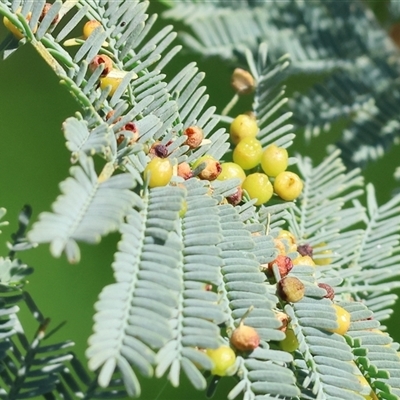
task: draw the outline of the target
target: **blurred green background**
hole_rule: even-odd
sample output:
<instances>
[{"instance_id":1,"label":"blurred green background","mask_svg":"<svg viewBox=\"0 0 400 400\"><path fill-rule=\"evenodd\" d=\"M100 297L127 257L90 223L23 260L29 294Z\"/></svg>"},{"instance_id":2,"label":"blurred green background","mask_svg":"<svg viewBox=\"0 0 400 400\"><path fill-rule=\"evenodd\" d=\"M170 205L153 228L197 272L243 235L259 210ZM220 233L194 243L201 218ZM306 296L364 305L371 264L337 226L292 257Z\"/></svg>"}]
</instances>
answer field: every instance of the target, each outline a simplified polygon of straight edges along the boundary
<instances>
[{"instance_id":1,"label":"blurred green background","mask_svg":"<svg viewBox=\"0 0 400 400\"><path fill-rule=\"evenodd\" d=\"M7 255L7 249L3 241L16 230L18 213L24 204L30 204L34 210L33 222L40 212L48 210L59 193L58 183L67 177L70 166L69 157L61 127L64 120L80 110L65 88L61 86L51 70L30 46L26 45L0 64L0 126L2 138L0 164L0 205L8 210L6 218L11 224L3 230L0 255ZM111 266L118 238L115 234L104 238L99 246L81 245L82 255L80 264L69 265L63 256L59 259L51 258L47 244L19 255L23 261L34 267L35 271L27 288L43 313L52 320L50 329L65 321L65 326L49 339L50 343L70 339L76 342L75 351L85 364L84 352L92 327L93 306L102 287L113 282ZM197 60L200 69L207 73L204 83L210 95L209 105L216 105L219 113L233 94L229 85L231 66L224 65L219 59L198 60L195 55L183 53L167 69L167 73L174 74L190 61ZM398 147L394 147L383 159L369 165L364 174L366 181L375 184L380 204L388 200L396 184L392 176L399 159ZM177 393L165 380L151 381L144 380L141 400L204 399L204 394L195 392L188 385L186 392L181 389ZM332 136L322 135L307 145L301 136L297 138L292 151L308 155L317 163L323 159L326 144L332 141ZM396 307L394 316L387 325L392 336L400 342L400 334L395 321L400 316L400 308ZM22 309L21 314L31 338L38 325L26 310ZM231 379L226 379L218 388L215 398L226 398L226 394L232 385ZM249 108L251 98L245 98L236 106L231 115L245 111ZM159 11L164 8L156 2L152 2L150 11ZM7 34L1 23L0 40ZM297 82L294 78L288 90L294 90Z\"/></svg>"}]
</instances>

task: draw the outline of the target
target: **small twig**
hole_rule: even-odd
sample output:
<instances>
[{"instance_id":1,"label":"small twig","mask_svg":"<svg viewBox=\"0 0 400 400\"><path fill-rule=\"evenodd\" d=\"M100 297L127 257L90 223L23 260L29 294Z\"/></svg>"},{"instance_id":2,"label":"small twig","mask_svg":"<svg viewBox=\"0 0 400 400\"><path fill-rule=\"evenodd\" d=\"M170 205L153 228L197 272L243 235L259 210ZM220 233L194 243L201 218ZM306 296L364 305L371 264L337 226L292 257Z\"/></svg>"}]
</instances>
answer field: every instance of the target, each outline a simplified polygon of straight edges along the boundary
<instances>
[{"instance_id":1,"label":"small twig","mask_svg":"<svg viewBox=\"0 0 400 400\"><path fill-rule=\"evenodd\" d=\"M225 107L222 111L221 114L222 116L226 116L235 105L239 99L239 96L236 92L235 94L228 104Z\"/></svg>"}]
</instances>

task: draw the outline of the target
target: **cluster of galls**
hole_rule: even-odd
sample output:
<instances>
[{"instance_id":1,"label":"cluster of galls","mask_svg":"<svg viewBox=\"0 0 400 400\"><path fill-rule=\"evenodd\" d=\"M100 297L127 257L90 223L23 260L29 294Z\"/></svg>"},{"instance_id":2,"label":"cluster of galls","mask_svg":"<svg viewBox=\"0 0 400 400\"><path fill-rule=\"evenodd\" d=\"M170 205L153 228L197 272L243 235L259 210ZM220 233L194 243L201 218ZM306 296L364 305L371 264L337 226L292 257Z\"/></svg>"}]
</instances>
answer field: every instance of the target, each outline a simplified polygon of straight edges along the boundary
<instances>
[{"instance_id":1,"label":"cluster of galls","mask_svg":"<svg viewBox=\"0 0 400 400\"><path fill-rule=\"evenodd\" d=\"M168 152L167 147L159 142L154 142L147 152L151 159L145 168L144 173L144 177L148 182L149 187L166 186L170 181L173 174L173 167L171 162L168 157ZM123 79L125 72L115 68L112 59L105 54L98 54L92 60L89 65L89 70L92 72L96 71L100 66L103 68L99 79L99 87L103 90L109 88L109 96L112 96L117 90ZM118 146L124 142L129 146L137 142L139 138L139 132L136 123L132 121L127 123L116 132L116 139ZM87 39L92 34L94 30L102 26L100 22L96 20L88 20L83 27L83 39ZM113 121L115 110L110 110L105 117L106 121L112 120L112 125L118 123L122 117L115 118Z\"/></svg>"},{"instance_id":2,"label":"cluster of galls","mask_svg":"<svg viewBox=\"0 0 400 400\"><path fill-rule=\"evenodd\" d=\"M184 162L180 163L177 168L177 175L186 180L196 176L200 179L212 181L218 177L221 172L220 162L216 160L210 155L204 155L191 164ZM190 150L194 150L200 146L201 146L204 140L204 131L198 126L193 125L186 128L183 133L186 137L184 144L188 146Z\"/></svg>"},{"instance_id":3,"label":"cluster of galls","mask_svg":"<svg viewBox=\"0 0 400 400\"><path fill-rule=\"evenodd\" d=\"M232 144L235 146L233 152L233 163L227 163L227 166L222 165L223 171L225 167L236 177L241 179L241 188L245 190L251 199L256 199L255 205L259 205L267 203L272 197L274 193L282 199L286 201L293 201L301 194L303 187L303 183L298 175L287 170L289 158L287 150L274 144L272 144L263 149L261 144L257 137L259 130L255 116L251 113L238 115L233 121L230 126L230 136Z\"/></svg>"},{"instance_id":4,"label":"cluster of galls","mask_svg":"<svg viewBox=\"0 0 400 400\"><path fill-rule=\"evenodd\" d=\"M109 96L113 96L116 91L121 83L126 73L125 71L122 71L114 67L114 64L111 58L105 54L97 54L89 64L89 68L93 73L99 66L103 66L99 81L99 85L102 90L109 88ZM96 20L90 20L85 23L83 30L83 38L86 39L90 36L95 29L102 27L101 23Z\"/></svg>"},{"instance_id":5,"label":"cluster of galls","mask_svg":"<svg viewBox=\"0 0 400 400\"><path fill-rule=\"evenodd\" d=\"M168 147L171 143L162 144L159 140L146 147L146 151L151 159L144 171L144 176L148 183L149 187L155 187L168 185L174 173L186 180L195 176L201 179L205 179L211 181L217 178L220 172L220 166L219 162L210 156L203 156L190 166L187 162L180 163L175 170L169 157L170 153ZM183 135L186 136L185 144L192 150L198 147L202 144L204 137L203 130L197 126L189 126L183 131ZM133 137L127 144L131 144L138 139L138 134L136 126L132 122L133 133ZM130 130L126 126L122 129Z\"/></svg>"},{"instance_id":6,"label":"cluster of galls","mask_svg":"<svg viewBox=\"0 0 400 400\"><path fill-rule=\"evenodd\" d=\"M221 172L220 163L209 155L203 156L190 165L186 162L183 162L176 167L174 167L170 159L169 145L173 143L171 141L164 144L158 140L149 145L144 143L144 149L150 159L144 171L144 177L150 188L161 186L165 186L169 184L174 174L179 176L186 180L195 176L201 179L212 181L216 179ZM139 137L139 131L137 125L133 121L126 124L116 132L116 138L118 146L125 141L127 146L131 145L138 141ZM204 131L198 126L193 125L186 128L182 133L186 138L184 145L188 145L189 151L196 149L204 143ZM96 56L91 65L91 69L95 70L100 63L106 63L102 73L107 74L111 60L106 56ZM111 121L113 125L120 121L122 117L114 118L114 110L110 110L105 117L106 121Z\"/></svg>"},{"instance_id":7,"label":"cluster of galls","mask_svg":"<svg viewBox=\"0 0 400 400\"><path fill-rule=\"evenodd\" d=\"M174 173L186 179L190 178L196 175L201 179L214 180L220 172L220 163L209 156L204 156L198 160L191 166L187 163L182 163L177 167L177 171L174 171L173 165L169 159L168 144L165 145L158 141L147 147L147 153L151 159L145 168L144 173L144 179L147 181L150 188L168 185ZM89 65L89 69L93 72L101 65L103 69L99 81L99 86L103 90L110 86L109 96L113 95L121 83L124 75L124 71L117 70L114 66L112 59L108 56L104 54L98 54L93 59ZM122 127L116 134L116 139L118 145L127 140L127 145L133 145L139 138L139 133L135 122L129 122ZM184 130L183 135L187 136L185 143L191 150L195 149L202 144L204 137L203 130L197 126L189 126ZM83 26L83 38L87 39L94 30L102 25L96 20L90 20ZM106 116L106 121L113 117L114 111L112 110ZM117 118L113 123L117 123L121 118ZM199 167L198 172L192 171Z\"/></svg>"},{"instance_id":8,"label":"cluster of galls","mask_svg":"<svg viewBox=\"0 0 400 400\"><path fill-rule=\"evenodd\" d=\"M240 183L235 193L226 199L230 204L237 205L242 201L243 190L245 190L251 199L256 199L255 205L265 204L275 193L288 202L295 199L300 195L304 185L298 175L286 170L288 163L288 154L286 149L277 147L274 143L263 150L261 144L255 137L258 131L257 123L253 115L241 114L233 121L230 130L232 142L237 144L233 152L233 162L219 162L209 155L202 156L191 165L185 162L178 165L178 175L185 179L197 176L201 179L216 180L239 179ZM199 135L200 127L191 127L189 133L195 137ZM251 169L262 166L263 172L256 172L248 173ZM273 179L273 185L270 180Z\"/></svg>"},{"instance_id":9,"label":"cluster of galls","mask_svg":"<svg viewBox=\"0 0 400 400\"><path fill-rule=\"evenodd\" d=\"M205 179L211 181L217 178L221 171L220 163L212 157L208 155L201 157L191 165L185 162L181 163L175 169L170 159L168 148L169 143L165 144L157 141L149 145L145 145L145 150L151 159L145 168L144 173L144 179L147 181L150 188L168 185L173 175L176 174L184 179L188 179L196 176L201 179ZM89 64L90 71L94 72L101 66L103 67L99 80L99 87L104 90L109 87L109 96L112 96L118 88L123 79L125 72L115 68L112 59L105 54L97 54ZM133 145L139 138L139 133L135 122L128 122L115 134L118 146L125 141L127 145ZM189 150L193 150L199 147L204 142L204 131L198 126L193 125L186 128L182 133L186 138L184 144L188 146ZM84 25L82 38L86 39L91 35L93 31L101 26L100 22L94 20L90 20ZM113 110L107 114L105 119L108 120L113 117ZM116 118L113 124L118 122L121 118Z\"/></svg>"},{"instance_id":10,"label":"cluster of galls","mask_svg":"<svg viewBox=\"0 0 400 400\"><path fill-rule=\"evenodd\" d=\"M293 265L303 265L314 266L318 265L321 266L330 264L332 261L332 251L329 249L324 249L327 243L323 242L313 246L307 243L303 244L297 244L297 241L295 237L290 231L282 229L274 239L274 244L279 256L286 256L290 253L299 253L293 260ZM314 248L322 249L318 253L323 257L314 257Z\"/></svg>"},{"instance_id":11,"label":"cluster of galls","mask_svg":"<svg viewBox=\"0 0 400 400\"><path fill-rule=\"evenodd\" d=\"M221 172L221 166L218 160L214 159L211 155L205 155L199 158L194 162L190 164L186 162L181 163L174 169L168 157L169 155L168 146L171 142L164 145L159 142L155 142L151 146L148 153L152 159L145 171L145 176L149 171L154 176L159 176L165 169L168 162L169 164L168 171L169 179L157 179L153 183L150 178L149 185L151 187L167 185L174 174L186 180L195 177L204 180L212 181L218 178ZM193 125L186 128L181 134L186 137L184 144L188 146L189 151L197 148L205 142L203 130L198 126ZM165 159L162 163L160 159Z\"/></svg>"},{"instance_id":12,"label":"cluster of galls","mask_svg":"<svg viewBox=\"0 0 400 400\"><path fill-rule=\"evenodd\" d=\"M208 155L202 157L191 165L185 162L178 165L178 175L186 179L196 176L211 181L215 179L224 180L236 178L241 182L235 193L226 199L230 204L237 205L242 201L243 191L245 190L250 198L255 200L256 205L264 204L270 200L274 193L284 200L289 201L295 200L301 193L303 188L303 183L297 174L287 171L289 159L287 150L274 144L269 145L264 150L257 137L259 130L255 116L251 113L237 115L230 126L230 140L235 147L232 155L233 161L220 163ZM237 68L232 75L232 85L238 95L251 93L255 87L255 82L251 74L247 71ZM198 133L194 131L194 137Z\"/></svg>"},{"instance_id":13,"label":"cluster of galls","mask_svg":"<svg viewBox=\"0 0 400 400\"><path fill-rule=\"evenodd\" d=\"M149 187L164 186L169 183L174 173L186 180L195 176L201 179L214 180L218 175L220 171L219 162L210 156L204 156L198 159L192 166L185 162L178 165L175 172L169 157L168 144L164 145L159 142L154 142L150 148L148 154L152 159L145 169L144 174L149 183ZM203 143L204 137L203 130L197 126L189 126L182 132L186 139L184 144L188 146L190 151L197 148Z\"/></svg>"},{"instance_id":14,"label":"cluster of galls","mask_svg":"<svg viewBox=\"0 0 400 400\"><path fill-rule=\"evenodd\" d=\"M281 350L293 353L298 349L299 343L293 326L288 315L283 311L285 304L298 302L302 300L305 294L305 285L301 280L290 274L295 265L306 265L314 267L318 265L312 260L313 250L309 244L298 245L294 236L290 231L282 229L274 240L275 246L279 253L275 260L261 266L262 271L266 274L271 284L276 284L276 293L279 299L275 312L275 316L281 322L280 330L285 333L285 339L275 343ZM233 375L236 371L236 355L251 352L260 345L260 337L256 328L246 325L243 317L236 329L231 333L229 345L225 344L215 349L207 349L203 350L215 364L210 373L219 376ZM336 316L337 328L328 331L342 335L346 334L350 326L350 313L337 304L332 303ZM335 294L333 288L325 283L318 283L319 287L326 291L324 297L333 302ZM325 259L319 265L326 265ZM205 290L212 290L211 288Z\"/></svg>"},{"instance_id":15,"label":"cluster of galls","mask_svg":"<svg viewBox=\"0 0 400 400\"><path fill-rule=\"evenodd\" d=\"M22 32L6 17L3 17L3 23L6 28L11 32L16 39L21 40L24 36ZM41 14L39 18L39 23L42 21L49 11L52 5L51 3L45 3ZM51 24L54 25L58 22L60 18L58 14L54 17L54 18ZM30 22L32 16L31 12L29 12L26 17L26 21ZM32 32L34 33L37 31L38 27L37 25L32 28ZM16 11L15 13L17 14L21 12L22 8L20 6Z\"/></svg>"},{"instance_id":16,"label":"cluster of galls","mask_svg":"<svg viewBox=\"0 0 400 400\"><path fill-rule=\"evenodd\" d=\"M286 230L281 230L276 238L274 238L274 242L279 254L272 262L261 266L262 270L266 275L271 283L276 283L276 293L281 302L277 306L277 317L281 321L282 325L281 329L286 335L285 339L278 343L279 347L285 351L292 352L296 350L298 346L298 341L295 333L290 323L289 318L283 311L284 304L289 303L295 303L302 300L305 294L305 285L301 280L289 274L295 265L299 265L316 267L317 263L312 259L313 249L309 244L297 245L296 240L293 234ZM350 326L350 314L342 307L337 304L333 304L336 315L337 328L330 330L330 332L344 335L348 330ZM318 283L319 287L325 290L325 298L334 301L334 291L332 287L325 283ZM331 262L330 258L328 259L317 259L320 265L324 265ZM293 258L289 257L289 253L293 256L296 252L300 254Z\"/></svg>"},{"instance_id":17,"label":"cluster of galls","mask_svg":"<svg viewBox=\"0 0 400 400\"><path fill-rule=\"evenodd\" d=\"M232 122L229 129L231 142L234 147L232 155L232 162L226 162L221 165L222 171L219 179L239 178L240 184L235 200L239 203L244 189L250 198L255 200L255 205L261 205L267 203L275 194L285 201L293 201L300 195L303 189L303 183L297 174L287 171L289 157L286 149L273 144L263 148L258 138L259 129L256 118L252 111L237 116ZM252 75L247 71L236 67L231 78L231 85L236 93L234 99L238 100L239 96L252 93L256 87L256 83ZM228 112L232 103L222 113Z\"/></svg>"}]
</instances>

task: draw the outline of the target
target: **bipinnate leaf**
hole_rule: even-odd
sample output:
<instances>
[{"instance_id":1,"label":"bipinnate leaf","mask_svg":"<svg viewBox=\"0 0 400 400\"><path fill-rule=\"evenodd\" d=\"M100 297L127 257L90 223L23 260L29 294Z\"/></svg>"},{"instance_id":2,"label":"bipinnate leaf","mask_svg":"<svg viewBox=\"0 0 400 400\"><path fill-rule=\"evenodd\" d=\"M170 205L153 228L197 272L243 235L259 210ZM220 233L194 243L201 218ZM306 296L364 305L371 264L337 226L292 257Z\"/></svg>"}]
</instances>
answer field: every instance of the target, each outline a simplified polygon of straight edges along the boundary
<instances>
[{"instance_id":1,"label":"bipinnate leaf","mask_svg":"<svg viewBox=\"0 0 400 400\"><path fill-rule=\"evenodd\" d=\"M33 226L27 236L31 242L44 243L50 243L52 255L59 257L64 250L70 262L79 262L80 254L76 241L81 240L93 243L98 242L102 236L119 228L128 209L139 200L138 196L130 190L134 184L132 176L126 173L113 176L103 181L101 176L97 176L92 158L82 154L80 158L80 165L69 168L71 176L59 184L62 192L53 205L53 213L45 212L40 214L39 219Z\"/></svg>"}]
</instances>

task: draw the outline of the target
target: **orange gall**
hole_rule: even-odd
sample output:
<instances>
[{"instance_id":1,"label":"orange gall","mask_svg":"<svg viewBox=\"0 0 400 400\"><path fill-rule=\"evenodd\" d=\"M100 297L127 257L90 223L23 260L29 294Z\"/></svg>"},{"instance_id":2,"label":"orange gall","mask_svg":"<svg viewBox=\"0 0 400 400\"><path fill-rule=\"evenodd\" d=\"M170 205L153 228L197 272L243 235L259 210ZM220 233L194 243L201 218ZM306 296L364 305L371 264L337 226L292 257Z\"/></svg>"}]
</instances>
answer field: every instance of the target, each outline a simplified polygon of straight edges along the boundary
<instances>
[{"instance_id":1,"label":"orange gall","mask_svg":"<svg viewBox=\"0 0 400 400\"><path fill-rule=\"evenodd\" d=\"M230 338L230 342L233 347L240 351L249 351L253 350L259 346L260 340L259 334L257 332L253 327L241 324L238 328L236 328L233 332Z\"/></svg>"}]
</instances>

